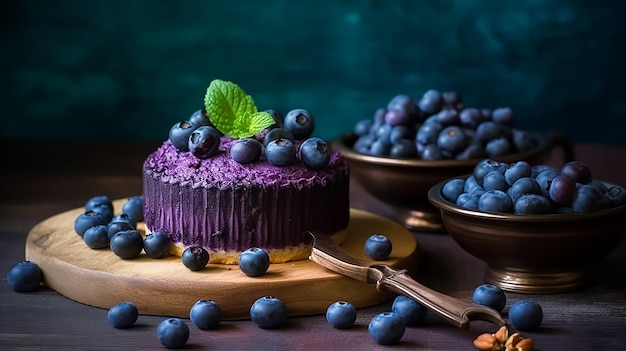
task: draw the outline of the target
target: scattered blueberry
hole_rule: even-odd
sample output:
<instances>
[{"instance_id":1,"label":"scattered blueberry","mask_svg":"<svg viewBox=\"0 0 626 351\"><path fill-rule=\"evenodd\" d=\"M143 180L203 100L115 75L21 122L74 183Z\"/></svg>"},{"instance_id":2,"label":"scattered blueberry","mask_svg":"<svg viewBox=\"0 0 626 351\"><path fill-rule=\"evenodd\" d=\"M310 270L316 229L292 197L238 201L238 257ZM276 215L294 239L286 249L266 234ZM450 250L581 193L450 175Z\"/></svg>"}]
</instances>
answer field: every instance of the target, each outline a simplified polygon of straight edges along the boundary
<instances>
[{"instance_id":1,"label":"scattered blueberry","mask_svg":"<svg viewBox=\"0 0 626 351\"><path fill-rule=\"evenodd\" d=\"M163 258L168 255L171 241L169 237L164 233L160 231L149 233L144 239L143 244L143 248L148 257L158 259Z\"/></svg>"},{"instance_id":2,"label":"scattered blueberry","mask_svg":"<svg viewBox=\"0 0 626 351\"><path fill-rule=\"evenodd\" d=\"M252 247L245 250L239 255L238 260L238 265L241 271L247 275L247 276L254 277L260 276L266 273L270 265L270 258L268 253L264 250L260 248L256 247Z\"/></svg>"},{"instance_id":3,"label":"scattered blueberry","mask_svg":"<svg viewBox=\"0 0 626 351\"><path fill-rule=\"evenodd\" d=\"M7 282L12 289L17 292L29 292L34 291L39 287L42 280L42 272L38 264L29 260L16 263L11 266L7 272L6 276Z\"/></svg>"},{"instance_id":4,"label":"scattered blueberry","mask_svg":"<svg viewBox=\"0 0 626 351\"><path fill-rule=\"evenodd\" d=\"M375 260L384 260L388 258L392 251L392 244L388 237L383 234L372 234L366 241L364 247L366 254L371 258Z\"/></svg>"},{"instance_id":5,"label":"scattered blueberry","mask_svg":"<svg viewBox=\"0 0 626 351\"><path fill-rule=\"evenodd\" d=\"M274 126L278 128L283 128L284 126L284 118L281 113L273 109L266 109L265 112L269 113L273 118L275 122L275 124Z\"/></svg>"},{"instance_id":6,"label":"scattered blueberry","mask_svg":"<svg viewBox=\"0 0 626 351\"><path fill-rule=\"evenodd\" d=\"M282 167L292 165L296 160L296 149L295 145L291 140L282 138L278 138L271 141L267 144L265 152L267 160L272 164L276 166Z\"/></svg>"},{"instance_id":7,"label":"scattered blueberry","mask_svg":"<svg viewBox=\"0 0 626 351\"><path fill-rule=\"evenodd\" d=\"M105 223L109 223L113 218L114 217L114 213L112 209L108 206L104 204L103 204L92 207L90 210L99 214L103 217L102 221Z\"/></svg>"},{"instance_id":8,"label":"scattered blueberry","mask_svg":"<svg viewBox=\"0 0 626 351\"><path fill-rule=\"evenodd\" d=\"M138 257L143 249L143 238L137 230L132 229L117 232L110 240L110 247L114 254L123 259L132 259Z\"/></svg>"},{"instance_id":9,"label":"scattered blueberry","mask_svg":"<svg viewBox=\"0 0 626 351\"><path fill-rule=\"evenodd\" d=\"M346 329L351 328L354 324L356 320L357 314L355 307L351 304L345 301L336 301L330 305L327 309L326 314L326 319L329 324L335 328L340 329Z\"/></svg>"},{"instance_id":10,"label":"scattered blueberry","mask_svg":"<svg viewBox=\"0 0 626 351\"><path fill-rule=\"evenodd\" d=\"M198 246L190 246L185 248L182 254L182 262L185 267L192 271L198 271L204 269L207 265L210 258L209 253L204 247Z\"/></svg>"},{"instance_id":11,"label":"scattered blueberry","mask_svg":"<svg viewBox=\"0 0 626 351\"><path fill-rule=\"evenodd\" d=\"M257 161L260 157L262 153L263 146L259 140L252 138L243 138L234 142L230 150L230 157L237 162L241 164L245 164L250 163Z\"/></svg>"},{"instance_id":12,"label":"scattered blueberry","mask_svg":"<svg viewBox=\"0 0 626 351\"><path fill-rule=\"evenodd\" d=\"M422 324L427 314L427 309L423 305L416 301L406 296L402 295L398 295L394 300L392 304L392 312L397 314L403 317L407 326L416 326Z\"/></svg>"},{"instance_id":13,"label":"scattered blueberry","mask_svg":"<svg viewBox=\"0 0 626 351\"><path fill-rule=\"evenodd\" d=\"M620 206L626 204L626 190L624 187L618 186L612 186L607 189L606 193L606 197L609 199L611 207L615 207Z\"/></svg>"},{"instance_id":14,"label":"scattered blueberry","mask_svg":"<svg viewBox=\"0 0 626 351\"><path fill-rule=\"evenodd\" d=\"M391 312L383 312L373 317L368 326L368 332L375 342L381 345L392 345L398 343L405 333L406 325L404 318L399 314Z\"/></svg>"},{"instance_id":15,"label":"scattered blueberry","mask_svg":"<svg viewBox=\"0 0 626 351\"><path fill-rule=\"evenodd\" d=\"M478 210L485 212L502 212L509 213L513 212L514 206L511 197L504 192L500 190L489 190L482 194L477 202Z\"/></svg>"},{"instance_id":16,"label":"scattered blueberry","mask_svg":"<svg viewBox=\"0 0 626 351\"><path fill-rule=\"evenodd\" d=\"M465 180L463 179L456 178L450 180L445 183L442 189L442 194L445 199L451 202L455 202L459 195L464 192Z\"/></svg>"},{"instance_id":17,"label":"scattered blueberry","mask_svg":"<svg viewBox=\"0 0 626 351\"><path fill-rule=\"evenodd\" d=\"M538 194L524 194L518 198L518 199L514 204L514 208L513 213L523 215L545 214L554 213L554 207L552 202L546 197L542 195Z\"/></svg>"},{"instance_id":18,"label":"scattered blueberry","mask_svg":"<svg viewBox=\"0 0 626 351\"><path fill-rule=\"evenodd\" d=\"M131 302L124 302L114 306L109 309L107 316L109 322L112 326L116 328L121 329L129 328L134 325L138 318L138 310L135 304Z\"/></svg>"},{"instance_id":19,"label":"scattered blueberry","mask_svg":"<svg viewBox=\"0 0 626 351\"><path fill-rule=\"evenodd\" d=\"M580 161L571 161L564 164L561 168L560 173L569 176L577 183L585 184L589 183L592 179L591 171L589 167L584 163Z\"/></svg>"},{"instance_id":20,"label":"scattered blueberry","mask_svg":"<svg viewBox=\"0 0 626 351\"><path fill-rule=\"evenodd\" d=\"M222 314L221 309L217 303L211 300L199 300L194 304L190 310L190 321L200 329L205 330L209 330L216 329L220 325L222 318Z\"/></svg>"},{"instance_id":21,"label":"scattered blueberry","mask_svg":"<svg viewBox=\"0 0 626 351\"><path fill-rule=\"evenodd\" d=\"M213 125L210 121L206 113L206 112L205 108L197 110L189 117L188 121L192 124L198 126L213 126Z\"/></svg>"},{"instance_id":22,"label":"scattered blueberry","mask_svg":"<svg viewBox=\"0 0 626 351\"><path fill-rule=\"evenodd\" d=\"M189 328L181 318L168 318L159 323L157 330L157 337L160 343L167 348L175 349L176 348L182 348L187 342L189 338Z\"/></svg>"},{"instance_id":23,"label":"scattered blueberry","mask_svg":"<svg viewBox=\"0 0 626 351\"><path fill-rule=\"evenodd\" d=\"M82 213L75 219L74 224L74 229L77 234L81 237L83 237L86 230L91 227L99 225L107 224L106 218L100 213L92 210L87 211Z\"/></svg>"},{"instance_id":24,"label":"scattered blueberry","mask_svg":"<svg viewBox=\"0 0 626 351\"><path fill-rule=\"evenodd\" d=\"M266 147L272 140L281 139L287 139L289 140L293 143L295 143L295 138L293 134L289 131L283 128L273 128L266 134L263 140L263 145Z\"/></svg>"},{"instance_id":25,"label":"scattered blueberry","mask_svg":"<svg viewBox=\"0 0 626 351\"><path fill-rule=\"evenodd\" d=\"M111 219L110 223L117 222L126 222L131 225L132 228L135 229L137 228L137 219L129 214L127 213L121 213L116 215Z\"/></svg>"},{"instance_id":26,"label":"scattered blueberry","mask_svg":"<svg viewBox=\"0 0 626 351\"><path fill-rule=\"evenodd\" d=\"M130 221L111 221L107 226L107 235L109 239L110 240L117 233L121 231L131 230L136 229L128 222Z\"/></svg>"},{"instance_id":27,"label":"scattered blueberry","mask_svg":"<svg viewBox=\"0 0 626 351\"><path fill-rule=\"evenodd\" d=\"M98 206L104 205L112 211L114 210L114 208L112 200L106 195L99 195L88 199L84 207L85 207L85 211L90 211L94 208Z\"/></svg>"},{"instance_id":28,"label":"scattered blueberry","mask_svg":"<svg viewBox=\"0 0 626 351\"><path fill-rule=\"evenodd\" d=\"M472 302L476 304L486 306L491 308L499 312L503 310L506 304L506 296L503 290L495 285L489 284L483 284L476 287L473 293L472 298Z\"/></svg>"},{"instance_id":29,"label":"scattered blueberry","mask_svg":"<svg viewBox=\"0 0 626 351\"><path fill-rule=\"evenodd\" d=\"M220 139L221 135L217 129L211 126L200 126L191 133L188 142L188 149L193 155L200 159L205 159L211 157L218 151L220 144Z\"/></svg>"},{"instance_id":30,"label":"scattered blueberry","mask_svg":"<svg viewBox=\"0 0 626 351\"><path fill-rule=\"evenodd\" d=\"M100 249L109 248L110 242L108 235L108 226L103 224L101 225L97 225L89 228L84 232L83 239L87 246L92 249Z\"/></svg>"},{"instance_id":31,"label":"scattered blueberry","mask_svg":"<svg viewBox=\"0 0 626 351\"><path fill-rule=\"evenodd\" d=\"M551 200L557 204L566 206L571 204L576 193L576 182L573 178L568 175L561 173L553 178L550 183L548 192Z\"/></svg>"},{"instance_id":32,"label":"scattered blueberry","mask_svg":"<svg viewBox=\"0 0 626 351\"><path fill-rule=\"evenodd\" d=\"M537 330L541 325L543 318L543 312L541 306L537 303L533 301L515 301L510 307L508 313L509 320L513 326L522 331L530 331Z\"/></svg>"},{"instance_id":33,"label":"scattered blueberry","mask_svg":"<svg viewBox=\"0 0 626 351\"><path fill-rule=\"evenodd\" d=\"M181 121L176 123L170 128L169 135L169 141L180 151L184 152L189 151L189 141L190 137L193 132L198 126L189 121Z\"/></svg>"},{"instance_id":34,"label":"scattered blueberry","mask_svg":"<svg viewBox=\"0 0 626 351\"><path fill-rule=\"evenodd\" d=\"M250 316L252 321L261 328L266 329L271 329L280 327L287 321L287 309L283 302L278 298L271 296L265 296L256 300L252 305L250 309Z\"/></svg>"},{"instance_id":35,"label":"scattered blueberry","mask_svg":"<svg viewBox=\"0 0 626 351\"><path fill-rule=\"evenodd\" d=\"M331 150L327 143L321 139L316 137L310 137L303 142L300 147L300 152L301 158L303 162L308 168L315 169L321 169L325 167L329 164L331 157Z\"/></svg>"},{"instance_id":36,"label":"scattered blueberry","mask_svg":"<svg viewBox=\"0 0 626 351\"><path fill-rule=\"evenodd\" d=\"M296 140L303 140L310 137L315 127L315 122L313 117L307 110L303 109L295 109L288 112L284 117L284 128L292 133Z\"/></svg>"},{"instance_id":37,"label":"scattered blueberry","mask_svg":"<svg viewBox=\"0 0 626 351\"><path fill-rule=\"evenodd\" d=\"M143 221L144 217L143 211L144 203L144 198L141 194L140 196L134 196L128 199L123 203L122 208L122 213L130 214L130 216L138 221Z\"/></svg>"}]
</instances>

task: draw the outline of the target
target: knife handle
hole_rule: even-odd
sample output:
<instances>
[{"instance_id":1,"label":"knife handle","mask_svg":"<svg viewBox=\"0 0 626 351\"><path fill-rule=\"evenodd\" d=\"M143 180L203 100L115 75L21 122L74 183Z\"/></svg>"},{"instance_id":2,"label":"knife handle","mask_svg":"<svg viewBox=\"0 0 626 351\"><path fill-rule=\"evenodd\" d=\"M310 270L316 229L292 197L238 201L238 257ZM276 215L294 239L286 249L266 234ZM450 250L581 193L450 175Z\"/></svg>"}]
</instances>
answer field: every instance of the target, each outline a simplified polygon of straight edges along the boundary
<instances>
[{"instance_id":1,"label":"knife handle","mask_svg":"<svg viewBox=\"0 0 626 351\"><path fill-rule=\"evenodd\" d=\"M498 312L491 308L464 301L429 288L419 283L410 277L405 270L396 270L386 265L373 265L369 268L375 268L371 272L379 272L380 276L376 277L370 277L375 279L377 290L383 289L404 295L413 299L438 315L446 319L453 324L462 329L467 329L469 325L470 320L481 320L493 323L499 326L506 325L506 323L502 318Z\"/></svg>"}]
</instances>

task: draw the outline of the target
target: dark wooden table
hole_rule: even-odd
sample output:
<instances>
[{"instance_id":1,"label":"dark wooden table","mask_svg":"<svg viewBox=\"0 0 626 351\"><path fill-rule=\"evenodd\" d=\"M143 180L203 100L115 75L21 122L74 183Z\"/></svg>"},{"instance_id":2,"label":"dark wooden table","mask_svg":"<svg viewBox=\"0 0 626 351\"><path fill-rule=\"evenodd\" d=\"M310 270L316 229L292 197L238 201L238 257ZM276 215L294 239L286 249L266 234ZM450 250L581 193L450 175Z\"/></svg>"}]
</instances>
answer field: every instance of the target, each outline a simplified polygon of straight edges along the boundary
<instances>
[{"instance_id":1,"label":"dark wooden table","mask_svg":"<svg viewBox=\"0 0 626 351\"><path fill-rule=\"evenodd\" d=\"M88 197L105 193L115 199L141 194L141 162L160 142L129 143L125 142L21 142L1 141L0 146L4 166L0 182L0 344L0 349L163 349L156 337L156 326L165 317L141 315L133 329L119 330L108 325L107 310L84 305L71 300L45 287L30 293L19 293L12 291L6 282L6 272L12 264L24 259L24 243L29 230L42 220L64 211L82 206ZM626 240L619 247L593 267L594 277L593 284L581 291L551 295L524 295L507 293L508 302L505 314L511 302L522 299L531 299L540 303L545 311L541 330L522 334L534 339L537 350L622 350L626 345ZM393 349L374 344L367 332L368 321L376 314L390 309L390 303L360 310L355 327L349 330L336 330L328 325L323 315L290 318L286 326L277 330L262 330L250 321L224 321L217 331L201 331L189 323L191 333L187 349L236 350L370 350ZM482 282L483 263L463 251L448 235L414 232L420 246L420 263L410 274L427 286L462 299L470 300L473 289ZM484 322L472 322L468 330L458 329L430 313L423 327L409 327L401 341L394 349L445 350L473 350L472 340L480 333L495 331L494 327ZM575 145L577 158L591 166L595 178L626 185L625 145ZM353 182L351 192L352 206L393 218L393 209L367 195L359 185ZM558 164L560 155L552 155L551 162Z\"/></svg>"}]
</instances>

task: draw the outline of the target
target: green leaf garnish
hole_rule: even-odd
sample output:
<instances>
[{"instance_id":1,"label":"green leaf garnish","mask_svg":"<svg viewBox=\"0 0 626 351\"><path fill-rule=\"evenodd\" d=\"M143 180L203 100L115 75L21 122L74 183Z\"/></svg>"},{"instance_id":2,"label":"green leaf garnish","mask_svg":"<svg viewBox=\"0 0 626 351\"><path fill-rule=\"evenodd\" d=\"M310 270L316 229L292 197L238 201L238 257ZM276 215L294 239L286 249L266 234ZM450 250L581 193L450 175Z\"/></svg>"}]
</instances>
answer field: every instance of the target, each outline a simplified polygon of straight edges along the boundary
<instances>
[{"instance_id":1,"label":"green leaf garnish","mask_svg":"<svg viewBox=\"0 0 626 351\"><path fill-rule=\"evenodd\" d=\"M253 136L276 122L268 112L258 112L253 100L251 96L247 95L239 86L231 82L216 79L212 81L207 90L204 101L206 111L213 125L222 133L233 138L244 138Z\"/></svg>"}]
</instances>

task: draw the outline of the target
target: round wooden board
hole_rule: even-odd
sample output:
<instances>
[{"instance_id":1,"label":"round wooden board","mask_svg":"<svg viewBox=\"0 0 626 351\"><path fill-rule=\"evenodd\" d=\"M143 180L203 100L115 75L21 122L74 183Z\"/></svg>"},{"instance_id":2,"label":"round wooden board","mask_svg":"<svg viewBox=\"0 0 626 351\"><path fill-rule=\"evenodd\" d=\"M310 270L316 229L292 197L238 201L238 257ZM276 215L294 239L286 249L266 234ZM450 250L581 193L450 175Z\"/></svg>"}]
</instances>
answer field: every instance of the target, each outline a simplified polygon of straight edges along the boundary
<instances>
[{"instance_id":1,"label":"round wooden board","mask_svg":"<svg viewBox=\"0 0 626 351\"><path fill-rule=\"evenodd\" d=\"M34 226L28 235L25 250L27 259L37 263L42 268L45 284L59 293L78 302L107 309L126 300L136 304L141 314L169 316L188 318L189 310L196 301L203 299L213 300L220 305L224 319L248 319L250 305L260 297L269 295L278 297L285 303L291 316L318 314L323 314L331 303L340 300L348 301L358 308L373 306L388 301L393 296L377 292L375 286L340 275L324 268L309 259L271 265L267 273L260 277L248 277L235 265L209 264L204 270L193 272L184 267L179 257L169 256L163 259L151 259L143 253L137 259L123 260L107 249L97 250L90 249L74 231L73 225L76 218L84 209L78 208L51 217ZM399 224L382 217L352 208L347 238L342 247L359 259L368 260L363 248L366 238L373 233L385 233L393 243L392 257L383 262L395 268L404 268L415 272L417 265L418 243L412 234ZM113 205L120 209L124 200L116 200ZM144 228L140 222L139 231Z\"/></svg>"}]
</instances>

